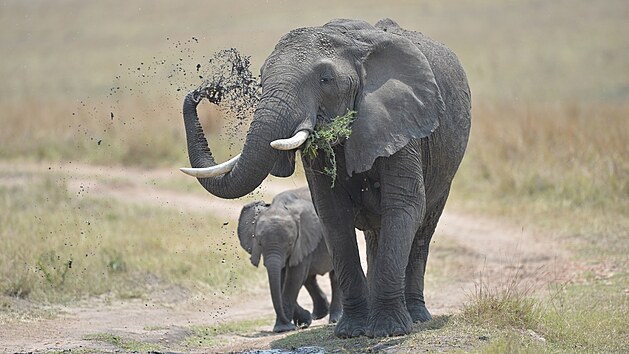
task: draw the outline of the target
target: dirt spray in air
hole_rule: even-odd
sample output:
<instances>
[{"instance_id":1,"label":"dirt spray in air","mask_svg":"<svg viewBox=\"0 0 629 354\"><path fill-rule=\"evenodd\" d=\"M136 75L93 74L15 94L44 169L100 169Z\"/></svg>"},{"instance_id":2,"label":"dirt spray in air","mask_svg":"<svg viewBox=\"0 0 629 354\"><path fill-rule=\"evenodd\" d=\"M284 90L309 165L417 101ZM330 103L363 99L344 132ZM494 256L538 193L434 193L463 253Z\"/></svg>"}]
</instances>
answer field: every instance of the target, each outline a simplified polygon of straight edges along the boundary
<instances>
[{"instance_id":1,"label":"dirt spray in air","mask_svg":"<svg viewBox=\"0 0 629 354\"><path fill-rule=\"evenodd\" d=\"M241 55L234 47L216 52L208 62L208 67L200 77L204 79L203 83L196 89L198 99L206 98L210 102L218 106L224 115L235 120L228 125L226 134L230 138L236 138L239 131L248 126L261 95L260 79L252 74L250 68L250 57ZM197 70L201 70L201 65L197 65Z\"/></svg>"}]
</instances>

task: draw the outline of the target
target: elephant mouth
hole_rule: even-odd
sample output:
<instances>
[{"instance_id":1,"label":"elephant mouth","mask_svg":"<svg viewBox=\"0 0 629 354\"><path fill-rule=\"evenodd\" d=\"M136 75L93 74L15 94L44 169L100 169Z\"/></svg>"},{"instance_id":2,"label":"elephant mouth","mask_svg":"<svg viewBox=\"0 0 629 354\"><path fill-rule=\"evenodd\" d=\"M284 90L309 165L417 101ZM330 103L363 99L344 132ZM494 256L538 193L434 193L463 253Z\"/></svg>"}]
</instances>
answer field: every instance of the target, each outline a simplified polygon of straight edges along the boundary
<instances>
[{"instance_id":1,"label":"elephant mouth","mask_svg":"<svg viewBox=\"0 0 629 354\"><path fill-rule=\"evenodd\" d=\"M334 120L326 115L325 115L321 112L319 112L316 117L316 125L325 125L329 124Z\"/></svg>"},{"instance_id":2,"label":"elephant mouth","mask_svg":"<svg viewBox=\"0 0 629 354\"><path fill-rule=\"evenodd\" d=\"M322 143L329 148L343 144L350 136L356 112L348 109L346 115L339 115L334 118L321 114L317 114L317 123L314 130L314 139L318 141L319 145Z\"/></svg>"}]
</instances>

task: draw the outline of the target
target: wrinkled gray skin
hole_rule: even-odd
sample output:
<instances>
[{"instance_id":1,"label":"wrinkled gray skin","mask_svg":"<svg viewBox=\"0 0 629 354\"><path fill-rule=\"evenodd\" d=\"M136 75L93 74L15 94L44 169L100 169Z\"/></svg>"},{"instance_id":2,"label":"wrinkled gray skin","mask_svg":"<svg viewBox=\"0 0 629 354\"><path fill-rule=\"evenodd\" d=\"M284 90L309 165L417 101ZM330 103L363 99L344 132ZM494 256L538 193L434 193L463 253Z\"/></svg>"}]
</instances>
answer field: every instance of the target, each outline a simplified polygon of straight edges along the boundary
<instances>
[{"instance_id":1,"label":"wrinkled gray skin","mask_svg":"<svg viewBox=\"0 0 629 354\"><path fill-rule=\"evenodd\" d=\"M323 230L314 208L308 187L284 192L277 195L270 204L259 201L244 206L239 217L238 234L241 245L251 256L251 263L257 267L262 255L267 272L273 304L277 316L273 332L283 332L293 330L298 326L307 328L313 319L321 319L330 313L329 323L336 323L341 316L342 311L338 285L332 267L332 261L323 238ZM332 288L332 304L328 303L325 295L317 284L316 275L323 275L329 272ZM297 303L297 297L302 285L306 288L312 298L314 307L312 315Z\"/></svg>"},{"instance_id":2,"label":"wrinkled gray skin","mask_svg":"<svg viewBox=\"0 0 629 354\"><path fill-rule=\"evenodd\" d=\"M323 226L343 296L343 314L334 331L338 337L405 335L410 332L414 321L425 321L432 318L424 303L424 275L430 241L450 190L452 180L465 151L470 129L470 92L465 74L457 58L450 50L420 33L404 30L388 18L372 26L362 21L336 20L321 27L297 29L282 37L262 68L262 97L255 112L240 159L231 172L219 177L198 179L211 194L226 198L236 198L251 192L270 173L276 176L290 176L294 170L294 151L277 151L268 146L271 141L289 137L302 128L312 131L317 122L328 122L352 109L358 112L349 139L335 146L338 168L336 184L331 188L331 178L320 172L327 163L322 153L312 161L304 159L305 171L315 207ZM184 101L184 112L190 160L193 167L207 167L215 164L198 123L193 91ZM361 268L354 227L366 231L369 273L365 276Z\"/></svg>"}]
</instances>

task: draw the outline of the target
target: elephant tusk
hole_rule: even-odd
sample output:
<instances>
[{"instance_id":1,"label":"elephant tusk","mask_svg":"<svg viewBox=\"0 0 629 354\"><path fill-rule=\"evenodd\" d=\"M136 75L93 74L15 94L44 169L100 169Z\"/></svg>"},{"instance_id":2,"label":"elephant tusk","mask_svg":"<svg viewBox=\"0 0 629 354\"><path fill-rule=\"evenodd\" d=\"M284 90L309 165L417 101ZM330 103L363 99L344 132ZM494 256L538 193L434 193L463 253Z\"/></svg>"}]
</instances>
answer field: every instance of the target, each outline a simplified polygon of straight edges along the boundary
<instances>
[{"instance_id":1,"label":"elephant tusk","mask_svg":"<svg viewBox=\"0 0 629 354\"><path fill-rule=\"evenodd\" d=\"M269 144L275 149L280 150L292 150L297 148L301 146L305 142L309 135L309 130L299 130L294 136L290 138L285 139L281 139L273 141Z\"/></svg>"},{"instance_id":2,"label":"elephant tusk","mask_svg":"<svg viewBox=\"0 0 629 354\"><path fill-rule=\"evenodd\" d=\"M197 178L205 178L217 176L222 175L226 173L231 171L237 162L241 154L236 155L236 156L225 162L214 166L202 168L179 168L184 173Z\"/></svg>"}]
</instances>

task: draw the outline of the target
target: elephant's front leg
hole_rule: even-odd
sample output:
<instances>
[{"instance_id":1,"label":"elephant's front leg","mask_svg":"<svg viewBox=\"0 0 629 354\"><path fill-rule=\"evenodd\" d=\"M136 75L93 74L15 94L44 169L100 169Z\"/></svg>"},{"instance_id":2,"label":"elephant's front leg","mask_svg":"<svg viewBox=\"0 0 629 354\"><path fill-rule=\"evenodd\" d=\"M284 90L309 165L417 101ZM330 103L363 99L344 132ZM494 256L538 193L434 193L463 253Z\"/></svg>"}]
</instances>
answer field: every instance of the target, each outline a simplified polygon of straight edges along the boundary
<instances>
[{"instance_id":1,"label":"elephant's front leg","mask_svg":"<svg viewBox=\"0 0 629 354\"><path fill-rule=\"evenodd\" d=\"M404 156L405 149L400 151L381 164L381 182L382 186L381 203L382 211L381 227L377 240L377 253L372 263L374 269L370 269L369 285L371 298L371 310L368 323L367 336L374 337L392 336L408 334L412 329L412 320L405 304L405 274L412 243L425 211L425 197L423 179L418 158L414 155Z\"/></svg>"},{"instance_id":2,"label":"elephant's front leg","mask_svg":"<svg viewBox=\"0 0 629 354\"><path fill-rule=\"evenodd\" d=\"M342 338L354 337L366 334L366 326L369 312L368 305L368 290L365 277L361 266L353 220L353 207L351 199L338 184L335 188L330 188L331 181L328 177L312 170L323 170L323 165L306 169L308 181L315 206L320 219L324 227L325 239L332 257L333 267L341 289L343 314L335 327L335 335Z\"/></svg>"},{"instance_id":3,"label":"elephant's front leg","mask_svg":"<svg viewBox=\"0 0 629 354\"><path fill-rule=\"evenodd\" d=\"M307 266L303 263L296 266L287 268L286 272L286 276L283 288L283 295L284 313L290 318L291 314L295 325L301 327L308 327L312 321L311 313L297 304L297 297L302 286L305 283L307 275Z\"/></svg>"}]
</instances>

